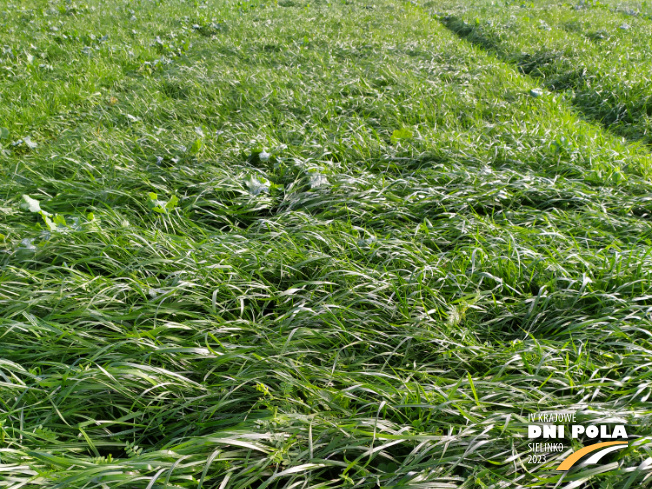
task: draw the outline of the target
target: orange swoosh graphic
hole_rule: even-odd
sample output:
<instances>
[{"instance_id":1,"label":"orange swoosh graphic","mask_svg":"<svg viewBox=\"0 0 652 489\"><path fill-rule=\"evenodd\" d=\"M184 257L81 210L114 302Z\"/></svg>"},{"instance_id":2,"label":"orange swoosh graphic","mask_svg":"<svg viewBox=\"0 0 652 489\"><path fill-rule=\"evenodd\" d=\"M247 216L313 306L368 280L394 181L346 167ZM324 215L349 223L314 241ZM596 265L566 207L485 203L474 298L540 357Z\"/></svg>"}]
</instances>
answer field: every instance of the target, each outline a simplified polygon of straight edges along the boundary
<instances>
[{"instance_id":1,"label":"orange swoosh graphic","mask_svg":"<svg viewBox=\"0 0 652 489\"><path fill-rule=\"evenodd\" d=\"M555 470L568 470L581 458L585 455L592 452L609 446L618 445L626 445L629 443L626 441L617 441L613 442L604 442L590 445L579 450L575 452L564 460Z\"/></svg>"}]
</instances>

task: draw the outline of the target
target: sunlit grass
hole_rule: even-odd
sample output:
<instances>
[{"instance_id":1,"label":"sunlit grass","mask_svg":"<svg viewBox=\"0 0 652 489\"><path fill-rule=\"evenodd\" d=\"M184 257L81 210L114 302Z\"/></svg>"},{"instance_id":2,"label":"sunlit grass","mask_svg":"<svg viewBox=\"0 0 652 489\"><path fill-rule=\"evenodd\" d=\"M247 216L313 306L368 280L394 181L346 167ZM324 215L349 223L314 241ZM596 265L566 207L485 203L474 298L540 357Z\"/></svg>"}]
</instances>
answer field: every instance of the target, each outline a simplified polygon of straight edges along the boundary
<instances>
[{"instance_id":1,"label":"sunlit grass","mask_svg":"<svg viewBox=\"0 0 652 489\"><path fill-rule=\"evenodd\" d=\"M513 4L501 7L484 3L477 9L458 4L456 8L449 4L450 14L438 12L443 22L453 31L496 54L502 59L516 65L520 71L541 80L544 86L553 91L567 93L576 109L586 118L600 123L607 129L632 141L641 141L649 145L652 141L652 100L649 94L652 45L652 17L645 14L645 6L622 3L580 2L574 5L544 1L535 3Z\"/></svg>"},{"instance_id":2,"label":"sunlit grass","mask_svg":"<svg viewBox=\"0 0 652 489\"><path fill-rule=\"evenodd\" d=\"M162 2L30 2L0 2L0 253L0 487L112 488L523 487L643 487L649 447L630 448L595 473L590 466L564 475L554 470L563 453L539 467L527 464L527 414L549 410L572 410L584 421L624 419L631 434L649 435L652 296L650 149L579 111L571 92L541 90L541 79L524 74L513 62L451 33L430 10L461 12L451 2L428 6L396 1Z\"/></svg>"}]
</instances>

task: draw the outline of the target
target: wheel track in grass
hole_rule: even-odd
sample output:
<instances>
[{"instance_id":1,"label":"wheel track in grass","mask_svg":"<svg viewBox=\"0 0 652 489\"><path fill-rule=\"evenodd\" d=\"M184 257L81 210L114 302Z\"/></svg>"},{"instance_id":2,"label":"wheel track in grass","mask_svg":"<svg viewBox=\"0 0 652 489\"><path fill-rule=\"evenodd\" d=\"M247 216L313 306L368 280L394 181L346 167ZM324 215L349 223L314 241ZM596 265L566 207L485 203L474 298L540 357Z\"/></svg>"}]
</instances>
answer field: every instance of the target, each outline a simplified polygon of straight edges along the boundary
<instances>
[{"instance_id":1,"label":"wheel track in grass","mask_svg":"<svg viewBox=\"0 0 652 489\"><path fill-rule=\"evenodd\" d=\"M415 0L401 0L404 8L411 9L434 22L436 26L441 26L453 34L455 39L460 39L472 46L481 48L479 52L501 64L510 72L514 74L514 80L520 79L527 86L526 90L541 88L540 77L536 75L537 60L532 61L532 68L524 69L515 62L513 55L496 36L478 36L479 30L455 16L444 17L442 13L435 14L421 5ZM568 113L578 124L582 124L587 129L603 135L608 138L613 138L645 160L644 166L649 168L652 163L650 156L651 146L647 145L638 138L627 137L620 132L621 126L611 126L601 119L587 112L585 106L577 104L577 97L572 99L563 93L568 86L549 91L560 95L564 98L552 97L552 101L560 110L560 116L564 113ZM628 163L623 167L624 173L641 177L646 182L649 178L649 171L632 170L633 166ZM456 32L452 25L456 21L460 24L464 24L468 30L463 32ZM578 125L575 132L580 133L583 129ZM652 97L650 97L650 106L648 110L652 110ZM538 96L530 92L533 98ZM652 134L650 137L650 144L652 144ZM533 80L537 86L532 86Z\"/></svg>"},{"instance_id":2,"label":"wheel track in grass","mask_svg":"<svg viewBox=\"0 0 652 489\"><path fill-rule=\"evenodd\" d=\"M534 54L523 53L519 55L508 48L497 33L485 29L486 25L473 25L456 15L437 16L437 20L447 29L459 37L516 69L520 74L528 76L536 80L544 79L543 88L559 93L569 90L574 92L569 104L588 122L596 124L617 136L625 138L630 143L642 142L647 146L652 145L652 135L646 134L644 129L636 126L641 118L652 115L652 98L635 101L630 105L620 102L617 97L627 92L625 86L605 99L604 94L588 85L591 80L600 79L600 75L581 65L571 65L572 60L563 63L556 63L557 56L552 52L547 52L543 46ZM420 5L409 2L427 16L433 15Z\"/></svg>"},{"instance_id":3,"label":"wheel track in grass","mask_svg":"<svg viewBox=\"0 0 652 489\"><path fill-rule=\"evenodd\" d=\"M635 103L630 107L614 99L617 93L605 99L600 92L590 87L589 81L600 77L583 66L560 66L555 63L556 55L541 49L534 54L516 54L505 48L495 33L484 32L479 27L471 25L456 16L448 16L440 19L441 24L460 37L492 54L502 61L516 67L520 73L536 79L548 79L543 86L553 92L563 92L571 89L574 93L570 101L575 110L581 114L586 121L598 124L607 130L632 142L642 141L649 146L652 142L650 135L638 134L635 127L638 120L652 111L652 106L645 101L641 103ZM624 87L618 92L625 93Z\"/></svg>"}]
</instances>

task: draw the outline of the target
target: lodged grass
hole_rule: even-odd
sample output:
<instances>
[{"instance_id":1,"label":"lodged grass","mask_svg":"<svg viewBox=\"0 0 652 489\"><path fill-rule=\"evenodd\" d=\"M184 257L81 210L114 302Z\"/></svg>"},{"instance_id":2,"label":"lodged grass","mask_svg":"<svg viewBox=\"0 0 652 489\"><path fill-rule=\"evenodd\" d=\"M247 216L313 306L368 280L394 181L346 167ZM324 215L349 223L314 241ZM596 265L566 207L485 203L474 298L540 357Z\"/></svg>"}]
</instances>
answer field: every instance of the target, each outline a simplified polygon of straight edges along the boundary
<instances>
[{"instance_id":1,"label":"lodged grass","mask_svg":"<svg viewBox=\"0 0 652 489\"><path fill-rule=\"evenodd\" d=\"M620 419L634 435L649 435L650 419L652 249L649 151L578 115L568 92L532 97L539 82L480 48L462 41L417 5L389 0L336 2L285 0L277 2L104 1L68 2L31 1L19 4L2 3L0 207L0 488L50 488L477 487L641 487L649 481L649 447L641 442L600 466L561 474L553 469L581 440L567 440L568 450L537 465L528 464L527 415L534 412L571 410L585 423Z\"/></svg>"}]
</instances>

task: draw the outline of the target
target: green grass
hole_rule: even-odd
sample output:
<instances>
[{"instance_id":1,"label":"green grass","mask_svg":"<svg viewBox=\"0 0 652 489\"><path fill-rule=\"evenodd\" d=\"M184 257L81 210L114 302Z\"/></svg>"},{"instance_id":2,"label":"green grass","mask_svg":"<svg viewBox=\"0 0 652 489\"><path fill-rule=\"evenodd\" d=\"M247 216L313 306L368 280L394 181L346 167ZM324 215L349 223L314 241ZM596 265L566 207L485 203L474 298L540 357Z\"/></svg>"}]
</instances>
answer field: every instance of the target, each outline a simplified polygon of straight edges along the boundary
<instances>
[{"instance_id":1,"label":"green grass","mask_svg":"<svg viewBox=\"0 0 652 489\"><path fill-rule=\"evenodd\" d=\"M397 0L238 2L149 1L27 2L0 1L0 371L0 488L309 488L330 487L495 488L540 487L616 489L649 485L649 446L630 447L596 469L590 465L565 474L553 470L582 440L566 440L567 450L539 466L528 463L527 415L545 411L574 410L582 422L622 419L632 434L650 436L652 341L652 159L646 139L581 110L573 90L539 92L542 79L527 75L506 53L534 43L535 37L505 31L495 49L462 40L441 23L446 11L462 17L464 3L442 2L419 5ZM650 44L629 34L600 63L634 68L607 81L614 98L644 63ZM553 25L559 41L587 47L582 34ZM610 8L591 10L592 22L608 25L623 14ZM597 63L599 51L576 48L566 62ZM507 22L516 9L499 4L480 13ZM631 22L647 33L650 21L642 16ZM620 62L624 52L641 59ZM641 130L640 116L628 127Z\"/></svg>"},{"instance_id":2,"label":"green grass","mask_svg":"<svg viewBox=\"0 0 652 489\"><path fill-rule=\"evenodd\" d=\"M591 2L570 8L568 4L542 2L537 4L524 4L507 8L488 5L473 9L450 9L451 15L444 15L442 20L451 30L496 54L502 59L518 66L520 71L540 79L546 88L553 91L572 91L572 103L586 118L600 123L607 129L632 141L641 141L652 144L652 98L649 93L652 49L652 21L631 7L611 8L598 2L591 8Z\"/></svg>"}]
</instances>

